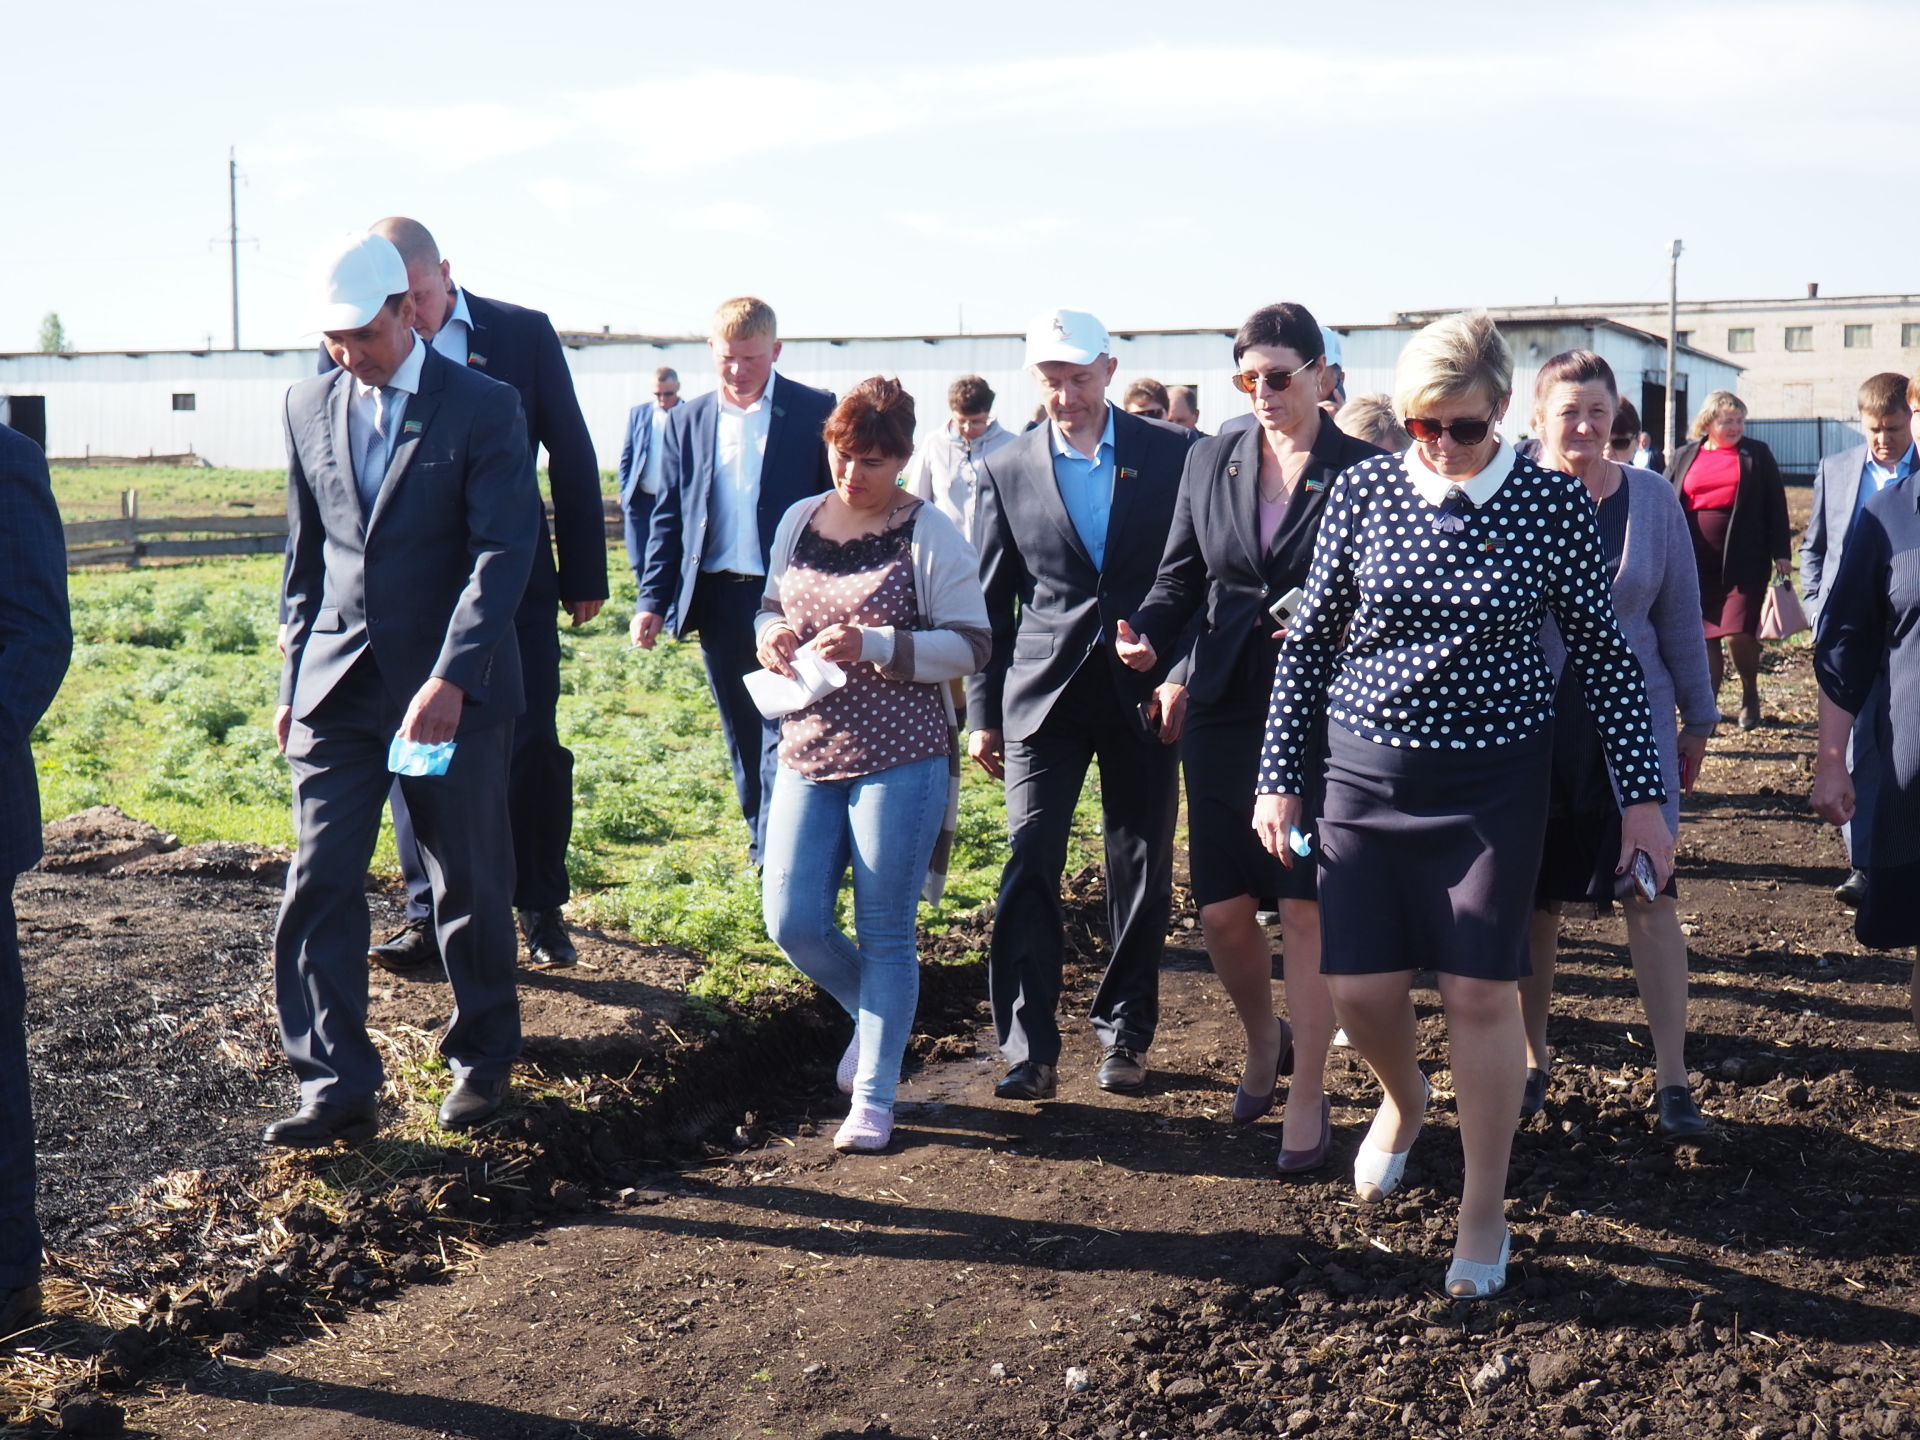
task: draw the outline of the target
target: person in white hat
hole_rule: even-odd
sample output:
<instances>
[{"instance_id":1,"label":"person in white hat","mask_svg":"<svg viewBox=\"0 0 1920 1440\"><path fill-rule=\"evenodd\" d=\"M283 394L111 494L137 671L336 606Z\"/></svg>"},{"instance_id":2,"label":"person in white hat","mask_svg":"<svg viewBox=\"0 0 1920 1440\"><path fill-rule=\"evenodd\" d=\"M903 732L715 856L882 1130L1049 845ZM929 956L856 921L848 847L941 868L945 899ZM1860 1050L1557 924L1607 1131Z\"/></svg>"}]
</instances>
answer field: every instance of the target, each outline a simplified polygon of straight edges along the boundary
<instances>
[{"instance_id":1,"label":"person in white hat","mask_svg":"<svg viewBox=\"0 0 1920 1440\"><path fill-rule=\"evenodd\" d=\"M1146 1086L1145 1056L1158 1023L1158 973L1168 924L1182 691L1162 662L1143 674L1127 668L1115 655L1116 625L1136 611L1153 582L1172 519L1191 430L1125 413L1106 399L1116 365L1107 329L1090 313L1059 308L1036 317L1026 337L1026 363L1040 390L1048 419L984 460L975 501L975 540L995 643L988 667L968 681L969 755L991 775L1005 778L1010 854L1003 873L989 955L989 984L998 1042L1011 1067L995 1088L1001 1099L1043 1100L1054 1096L1062 1040L1056 1015L1064 947L1059 891L1071 823L1090 764L1100 765L1111 958L1089 1017L1103 1050L1096 1079L1103 1090L1136 1094Z\"/></svg>"},{"instance_id":2,"label":"person in white hat","mask_svg":"<svg viewBox=\"0 0 1920 1440\"><path fill-rule=\"evenodd\" d=\"M445 1128L467 1129L500 1109L520 1044L511 899L514 870L506 803L508 743L523 697L513 620L531 567L540 516L533 466L517 392L435 352L416 335L404 263L389 239L356 233L324 254L314 282L314 321L339 369L295 384L287 394L289 544L284 593L285 651L274 733L291 766L298 841L274 938L276 999L283 1047L300 1082L300 1110L266 1128L267 1144L307 1148L374 1135L383 1067L365 1028L369 924L363 884L400 745L454 744L442 774L406 773L401 779L433 882L434 913L455 1008L440 1047L455 1077L438 1115Z\"/></svg>"}]
</instances>

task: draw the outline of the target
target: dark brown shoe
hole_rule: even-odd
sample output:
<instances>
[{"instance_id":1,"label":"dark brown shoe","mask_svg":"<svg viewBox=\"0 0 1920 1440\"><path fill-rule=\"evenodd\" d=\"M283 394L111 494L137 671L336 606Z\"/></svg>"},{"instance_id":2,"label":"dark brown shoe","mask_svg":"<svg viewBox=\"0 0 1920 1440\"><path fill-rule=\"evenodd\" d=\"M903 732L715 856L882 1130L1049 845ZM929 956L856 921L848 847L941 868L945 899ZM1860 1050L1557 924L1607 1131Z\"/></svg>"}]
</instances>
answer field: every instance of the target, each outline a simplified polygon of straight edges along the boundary
<instances>
[{"instance_id":1,"label":"dark brown shoe","mask_svg":"<svg viewBox=\"0 0 1920 1440\"><path fill-rule=\"evenodd\" d=\"M432 919L408 920L404 927L385 941L369 948L369 961L393 973L414 977L431 974L440 967L442 960Z\"/></svg>"}]
</instances>

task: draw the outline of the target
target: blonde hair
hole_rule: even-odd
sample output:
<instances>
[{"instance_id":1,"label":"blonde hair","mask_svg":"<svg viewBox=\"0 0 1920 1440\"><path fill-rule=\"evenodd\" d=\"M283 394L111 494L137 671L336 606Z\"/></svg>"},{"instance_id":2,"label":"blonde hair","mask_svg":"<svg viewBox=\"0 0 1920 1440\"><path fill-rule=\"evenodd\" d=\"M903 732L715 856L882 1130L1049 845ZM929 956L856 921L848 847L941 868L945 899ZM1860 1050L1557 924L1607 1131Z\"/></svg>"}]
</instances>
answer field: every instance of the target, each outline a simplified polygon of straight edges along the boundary
<instances>
[{"instance_id":1,"label":"blonde hair","mask_svg":"<svg viewBox=\"0 0 1920 1440\"><path fill-rule=\"evenodd\" d=\"M1393 409L1402 421L1433 406L1456 400L1478 391L1496 406L1511 397L1514 356L1485 309L1447 316L1424 327L1406 344L1397 361Z\"/></svg>"},{"instance_id":2,"label":"blonde hair","mask_svg":"<svg viewBox=\"0 0 1920 1440\"><path fill-rule=\"evenodd\" d=\"M1693 418L1689 430L1689 439L1703 440L1715 419L1728 412L1734 412L1744 419L1748 412L1748 407L1738 396L1729 391L1723 389L1710 392Z\"/></svg>"},{"instance_id":3,"label":"blonde hair","mask_svg":"<svg viewBox=\"0 0 1920 1440\"><path fill-rule=\"evenodd\" d=\"M777 338L777 323L774 310L764 301L752 296L741 296L724 301L713 314L712 334L715 339L736 340L762 338L772 340Z\"/></svg>"},{"instance_id":4,"label":"blonde hair","mask_svg":"<svg viewBox=\"0 0 1920 1440\"><path fill-rule=\"evenodd\" d=\"M1367 442L1389 452L1403 452L1411 445L1411 439L1395 420L1391 397L1377 392L1352 396L1340 409L1334 418L1335 425L1347 435Z\"/></svg>"}]
</instances>

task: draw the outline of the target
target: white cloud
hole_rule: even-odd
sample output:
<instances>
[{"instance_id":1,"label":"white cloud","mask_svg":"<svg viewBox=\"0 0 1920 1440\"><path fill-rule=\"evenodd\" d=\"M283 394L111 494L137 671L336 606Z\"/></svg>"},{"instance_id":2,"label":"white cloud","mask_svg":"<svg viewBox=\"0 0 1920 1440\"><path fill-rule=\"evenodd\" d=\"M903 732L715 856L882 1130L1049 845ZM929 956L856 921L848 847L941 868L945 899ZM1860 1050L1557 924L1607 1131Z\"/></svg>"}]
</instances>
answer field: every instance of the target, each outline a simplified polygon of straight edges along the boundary
<instances>
[{"instance_id":1,"label":"white cloud","mask_svg":"<svg viewBox=\"0 0 1920 1440\"><path fill-rule=\"evenodd\" d=\"M681 210L673 215L674 222L682 228L742 234L753 233L766 227L770 220L768 212L760 206L745 202L722 201Z\"/></svg>"},{"instance_id":2,"label":"white cloud","mask_svg":"<svg viewBox=\"0 0 1920 1440\"><path fill-rule=\"evenodd\" d=\"M444 106L364 108L347 112L343 119L349 129L360 136L402 149L449 167L457 168L537 149L565 135L572 126L566 117L537 109L486 103Z\"/></svg>"},{"instance_id":3,"label":"white cloud","mask_svg":"<svg viewBox=\"0 0 1920 1440\"><path fill-rule=\"evenodd\" d=\"M899 213L890 217L895 224L912 232L972 247L1008 251L1024 248L1031 241L1067 230L1068 222L1055 217L1032 217L997 219L987 224L952 216L915 211Z\"/></svg>"},{"instance_id":4,"label":"white cloud","mask_svg":"<svg viewBox=\"0 0 1920 1440\"><path fill-rule=\"evenodd\" d=\"M563 223L572 220L580 211L600 205L613 198L613 192L602 187L579 183L561 176L549 176L530 182L528 189L540 206L549 213L549 218Z\"/></svg>"}]
</instances>

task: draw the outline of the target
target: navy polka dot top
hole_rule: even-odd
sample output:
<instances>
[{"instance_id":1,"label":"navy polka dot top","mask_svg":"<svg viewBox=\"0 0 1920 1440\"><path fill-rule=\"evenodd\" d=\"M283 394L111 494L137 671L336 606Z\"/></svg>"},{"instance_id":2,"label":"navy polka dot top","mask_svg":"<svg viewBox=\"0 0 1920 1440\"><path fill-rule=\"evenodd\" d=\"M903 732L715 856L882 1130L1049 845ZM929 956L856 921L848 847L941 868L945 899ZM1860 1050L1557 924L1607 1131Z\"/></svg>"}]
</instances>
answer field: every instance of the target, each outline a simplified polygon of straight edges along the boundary
<instances>
[{"instance_id":1,"label":"navy polka dot top","mask_svg":"<svg viewBox=\"0 0 1920 1440\"><path fill-rule=\"evenodd\" d=\"M1666 799L1643 676L1616 624L1594 511L1576 479L1520 458L1496 493L1480 506L1465 505L1451 521L1417 493L1398 454L1366 459L1339 475L1328 497L1301 608L1279 651L1257 789L1262 793L1301 794L1318 713L1377 744L1418 748L1479 748L1523 739L1538 733L1551 718L1555 679L1537 643L1543 607L1552 613L1568 643L1569 662L1580 673L1624 805Z\"/></svg>"}]
</instances>

